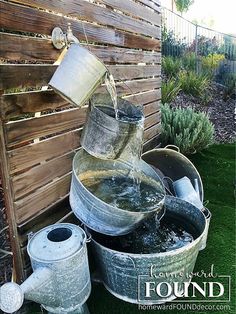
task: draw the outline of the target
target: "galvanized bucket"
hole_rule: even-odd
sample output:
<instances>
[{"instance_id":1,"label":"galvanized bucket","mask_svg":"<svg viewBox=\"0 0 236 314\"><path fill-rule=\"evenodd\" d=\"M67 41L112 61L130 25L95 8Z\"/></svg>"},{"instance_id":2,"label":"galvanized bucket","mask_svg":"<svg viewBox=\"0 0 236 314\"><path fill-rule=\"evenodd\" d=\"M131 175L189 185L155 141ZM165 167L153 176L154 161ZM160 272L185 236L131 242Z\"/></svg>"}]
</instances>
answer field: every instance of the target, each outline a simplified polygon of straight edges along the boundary
<instances>
[{"instance_id":1,"label":"galvanized bucket","mask_svg":"<svg viewBox=\"0 0 236 314\"><path fill-rule=\"evenodd\" d=\"M142 159L149 164L153 166L161 171L165 177L169 177L173 182L185 176L189 178L193 186L196 187L196 181L198 188L195 189L199 191L199 195L201 202L203 202L204 196L203 186L201 178L196 168L187 157L180 153L178 147L171 145L169 145L164 148L160 148L151 150L147 152L142 155ZM173 188L172 193L174 194Z\"/></svg>"},{"instance_id":2,"label":"galvanized bucket","mask_svg":"<svg viewBox=\"0 0 236 314\"><path fill-rule=\"evenodd\" d=\"M161 200L152 210L139 212L130 211L118 208L110 205L101 200L91 193L82 183L80 177L89 172L90 175L96 177L96 174L100 171L114 175L130 176L132 168L129 164L119 160L108 160L104 161L96 158L90 155L84 150L80 150L75 156L73 162L73 168L70 195L70 204L73 211L80 221L93 230L108 235L119 235L126 234L136 228L138 224L148 217L160 211L164 202L165 190L163 185L159 177L151 167L143 161L139 160L138 165L139 173L139 177L148 179L150 183L158 187L161 196Z\"/></svg>"},{"instance_id":3,"label":"galvanized bucket","mask_svg":"<svg viewBox=\"0 0 236 314\"><path fill-rule=\"evenodd\" d=\"M94 55L87 49L75 43L70 46L61 63L58 67L50 81L49 84L52 88L64 98L71 103L75 104L77 106L83 106L93 93L96 89L102 82L107 71L108 71L105 65Z\"/></svg>"},{"instance_id":4,"label":"galvanized bucket","mask_svg":"<svg viewBox=\"0 0 236 314\"><path fill-rule=\"evenodd\" d=\"M90 231L92 235L91 247L94 254L94 260L97 264L98 269L102 280L107 290L120 299L132 303L149 305L154 304L158 304L168 302L176 298L173 293L167 297L161 297L153 294L151 298L145 297L144 282L153 282L152 288L164 281L171 285L176 281L178 282L178 293L182 294L182 286L184 282L188 283L192 280L188 276L193 271L206 226L206 220L202 212L191 204L182 200L170 196L166 196L165 204L166 210L166 214L179 215L188 223L196 228L197 232L197 236L194 241L185 246L169 252L148 254L138 254L126 253L114 250L107 247L98 239L99 235ZM161 294L165 296L166 292L165 284L161 289ZM175 273L177 277L169 275ZM163 278L163 274L167 274L166 277Z\"/></svg>"},{"instance_id":5,"label":"galvanized bucket","mask_svg":"<svg viewBox=\"0 0 236 314\"><path fill-rule=\"evenodd\" d=\"M201 210L203 209L203 205L201 201L200 200L199 195L195 189L194 188L189 178L185 176L184 177L177 180L173 182L173 188L175 192L176 197L180 198L192 204Z\"/></svg>"},{"instance_id":6,"label":"galvanized bucket","mask_svg":"<svg viewBox=\"0 0 236 314\"><path fill-rule=\"evenodd\" d=\"M144 127L144 116L141 108L134 105L124 99L118 98L118 112L122 119L116 119L114 107L110 97L104 94L95 94L90 101L90 108L86 124L85 124L81 138L81 145L87 152L95 157L102 159L115 159L119 158L128 162L135 163L136 160L140 158L141 153Z\"/></svg>"},{"instance_id":7,"label":"galvanized bucket","mask_svg":"<svg viewBox=\"0 0 236 314\"><path fill-rule=\"evenodd\" d=\"M207 244L208 235L210 223L212 215L210 211L205 207L202 211L206 219L206 226L203 236L200 249L201 250L205 249Z\"/></svg>"}]
</instances>

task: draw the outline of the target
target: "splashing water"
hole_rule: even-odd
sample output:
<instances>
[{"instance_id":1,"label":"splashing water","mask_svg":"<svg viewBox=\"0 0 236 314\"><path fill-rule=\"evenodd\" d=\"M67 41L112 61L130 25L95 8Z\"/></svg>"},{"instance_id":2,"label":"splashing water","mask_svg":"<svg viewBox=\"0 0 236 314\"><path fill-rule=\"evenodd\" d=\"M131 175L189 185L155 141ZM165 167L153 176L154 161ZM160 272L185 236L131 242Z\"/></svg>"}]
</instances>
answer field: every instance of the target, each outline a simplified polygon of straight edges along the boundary
<instances>
[{"instance_id":1,"label":"splashing water","mask_svg":"<svg viewBox=\"0 0 236 314\"><path fill-rule=\"evenodd\" d=\"M139 180L138 188L133 183L133 178L117 174L112 176L102 176L98 174L92 175L87 176L83 174L83 177L81 181L83 184L90 192L101 200L110 205L118 208L130 211L141 212L150 211L160 207L161 210L160 202L163 200L163 195L158 184L155 182L150 182L149 178Z\"/></svg>"}]
</instances>

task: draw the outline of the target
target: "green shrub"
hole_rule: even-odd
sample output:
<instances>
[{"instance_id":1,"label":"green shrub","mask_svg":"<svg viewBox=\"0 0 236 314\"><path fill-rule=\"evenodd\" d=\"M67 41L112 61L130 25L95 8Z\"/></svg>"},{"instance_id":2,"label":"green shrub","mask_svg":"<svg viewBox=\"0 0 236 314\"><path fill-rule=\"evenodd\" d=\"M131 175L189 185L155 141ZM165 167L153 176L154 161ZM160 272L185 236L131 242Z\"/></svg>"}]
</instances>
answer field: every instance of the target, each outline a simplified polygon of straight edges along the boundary
<instances>
[{"instance_id":1,"label":"green shrub","mask_svg":"<svg viewBox=\"0 0 236 314\"><path fill-rule=\"evenodd\" d=\"M179 82L184 93L197 97L203 97L206 90L209 86L209 80L208 76L200 74L191 71L189 72L183 71L179 73Z\"/></svg>"},{"instance_id":2,"label":"green shrub","mask_svg":"<svg viewBox=\"0 0 236 314\"><path fill-rule=\"evenodd\" d=\"M169 78L177 75L181 69L181 60L177 58L174 58L170 56L169 56L162 58L162 68L164 72Z\"/></svg>"},{"instance_id":3,"label":"green shrub","mask_svg":"<svg viewBox=\"0 0 236 314\"><path fill-rule=\"evenodd\" d=\"M224 101L226 101L230 98L235 98L236 94L236 75L235 73L231 73L227 75L226 75L223 83L225 87L224 88L224 92L223 97Z\"/></svg>"},{"instance_id":4,"label":"green shrub","mask_svg":"<svg viewBox=\"0 0 236 314\"><path fill-rule=\"evenodd\" d=\"M171 144L175 145L179 147L181 152L185 154L192 153L202 150L208 146L213 143L214 127L205 113L197 113L191 108L184 109L182 108L171 109L169 105L162 105L161 110L161 121L162 127L161 136L162 144L166 145Z\"/></svg>"},{"instance_id":5,"label":"green shrub","mask_svg":"<svg viewBox=\"0 0 236 314\"><path fill-rule=\"evenodd\" d=\"M196 65L197 61L196 56L194 52L188 52L190 53L186 53L182 58L182 64L185 70L190 71L195 71L196 69Z\"/></svg>"},{"instance_id":6,"label":"green shrub","mask_svg":"<svg viewBox=\"0 0 236 314\"><path fill-rule=\"evenodd\" d=\"M178 83L173 79L171 79L166 82L162 82L161 91L162 95L161 100L162 100L162 104L170 103L177 95L179 92L181 88L180 83Z\"/></svg>"},{"instance_id":7,"label":"green shrub","mask_svg":"<svg viewBox=\"0 0 236 314\"><path fill-rule=\"evenodd\" d=\"M213 76L214 72L218 67L221 61L224 60L224 55L215 53L214 54L210 54L206 56L201 57L201 61L202 69L203 73L204 73L210 76Z\"/></svg>"}]
</instances>

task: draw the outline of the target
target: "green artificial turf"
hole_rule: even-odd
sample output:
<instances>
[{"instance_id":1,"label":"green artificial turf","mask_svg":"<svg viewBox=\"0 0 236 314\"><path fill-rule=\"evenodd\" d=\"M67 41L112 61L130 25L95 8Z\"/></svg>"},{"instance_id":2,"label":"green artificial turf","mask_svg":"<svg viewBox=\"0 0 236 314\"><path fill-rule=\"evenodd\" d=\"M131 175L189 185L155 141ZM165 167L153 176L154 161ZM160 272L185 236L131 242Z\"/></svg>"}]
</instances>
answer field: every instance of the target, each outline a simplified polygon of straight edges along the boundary
<instances>
[{"instance_id":1,"label":"green artificial turf","mask_svg":"<svg viewBox=\"0 0 236 314\"><path fill-rule=\"evenodd\" d=\"M215 272L221 275L231 275L233 280L233 285L231 293L232 301L230 304L232 310L222 310L218 311L210 310L207 312L203 311L177 310L154 310L139 310L137 305L126 303L114 297L104 289L102 285L97 284L93 285L92 293L88 301L88 304L91 314L121 314L160 313L170 314L181 313L216 313L221 314L236 313L234 305L236 292L235 289L235 231L235 223L234 182L234 161L235 157L234 144L225 144L223 145L215 145L199 153L189 157L197 168L202 178L204 187L205 202L209 202L206 206L212 213L212 217L207 245L206 249L199 253L195 269L195 271L206 270L210 270L211 265L215 264ZM32 307L30 313L38 313ZM202 279L194 281L201 283Z\"/></svg>"}]
</instances>

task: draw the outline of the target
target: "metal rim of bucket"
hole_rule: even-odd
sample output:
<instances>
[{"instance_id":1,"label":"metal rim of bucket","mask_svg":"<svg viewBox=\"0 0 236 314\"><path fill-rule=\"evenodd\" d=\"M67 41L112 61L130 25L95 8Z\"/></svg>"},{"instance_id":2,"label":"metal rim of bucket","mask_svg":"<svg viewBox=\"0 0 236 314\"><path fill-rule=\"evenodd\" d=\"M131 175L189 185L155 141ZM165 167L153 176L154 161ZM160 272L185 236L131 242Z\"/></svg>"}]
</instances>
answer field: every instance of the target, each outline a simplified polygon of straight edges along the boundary
<instances>
[{"instance_id":1,"label":"metal rim of bucket","mask_svg":"<svg viewBox=\"0 0 236 314\"><path fill-rule=\"evenodd\" d=\"M186 156L182 154L177 146L173 145L168 145L163 148L155 148L146 152L143 155L142 153L142 157L148 155L148 153L151 153L156 151L159 152L164 152L169 151L173 152L174 151L180 155L181 155L181 159L182 158L192 166L198 177L198 179L200 183L199 189L201 189L201 193L202 195L200 199L202 203L204 199L204 192L202 180L200 175L198 171L194 165Z\"/></svg>"},{"instance_id":2,"label":"metal rim of bucket","mask_svg":"<svg viewBox=\"0 0 236 314\"><path fill-rule=\"evenodd\" d=\"M105 202L99 198L89 191L86 187L81 181L78 176L75 170L76 166L75 168L76 157L79 152L77 152L73 159L73 165L72 169L75 177L76 177L78 183L83 186L84 189L97 200L103 204L108 205L119 213L119 211L121 212L125 212L135 216L136 215L142 213L149 214L153 212L154 213L155 213L157 209L156 208L152 210L148 211L141 212L139 211L131 211L117 207L115 207ZM154 172L156 176L158 176L159 180L159 182L158 182L161 186L163 190L163 199L156 205L158 206L162 206L160 205L164 204L166 194L164 185L161 179L151 166L146 163L148 167L150 167ZM130 166L128 163L126 164Z\"/></svg>"},{"instance_id":3,"label":"metal rim of bucket","mask_svg":"<svg viewBox=\"0 0 236 314\"><path fill-rule=\"evenodd\" d=\"M100 104L95 105L91 102L90 101L90 106L93 108L91 109L100 112L101 112L108 117L106 118L112 122L116 121L118 123L122 125L127 126L129 124L135 125L142 121L145 118L141 117L136 119L138 120L129 121L117 119L116 118L109 115L101 110L100 108L106 108L113 109L112 107L99 105ZM119 105L117 109L119 113L120 110L119 109ZM131 103L129 104L134 106L136 106ZM113 131L111 130L109 129L109 131ZM105 128L103 125L102 126ZM114 130L113 132L115 133ZM114 111L115 113L115 110Z\"/></svg>"},{"instance_id":4,"label":"metal rim of bucket","mask_svg":"<svg viewBox=\"0 0 236 314\"><path fill-rule=\"evenodd\" d=\"M95 240L94 239L92 235L90 234L89 230L90 228L86 226L84 227L86 232L87 236L91 237L91 241L94 242L103 249L111 253L116 254L123 254L128 256L132 258L133 257L137 257L141 255L145 257L149 257L151 258L157 256L157 255L161 257L165 256L169 256L174 255L178 253L180 253L186 250L186 248L190 249L192 247L196 245L196 243L201 241L205 231L206 231L207 226L206 219L205 215L198 209L193 205L196 209L197 210L201 212L204 218L205 224L204 229L198 237L192 242L187 244L180 248L172 250L167 252L151 253L130 253L119 251L112 249L108 248L102 244L101 244Z\"/></svg>"},{"instance_id":5,"label":"metal rim of bucket","mask_svg":"<svg viewBox=\"0 0 236 314\"><path fill-rule=\"evenodd\" d=\"M31 259L32 256L29 250L29 246L31 241L33 240L35 236L44 231L48 229L50 228L48 227L55 227L55 225L62 227L67 227L71 230L73 230L75 228L79 229L82 234L84 235L83 240L83 242L81 246L76 252L72 254L67 257L63 258L63 261L69 259L70 259L81 251L83 250L86 245L86 243L91 241L91 238L87 236L87 234L83 228L79 226L69 223L58 223L60 224L55 224L48 226L45 227L34 233L29 239L27 246L27 253ZM46 264L46 263L51 264L52 262L55 263L59 263L62 261L60 260L56 260L46 261L42 259L36 258L34 255L33 259L38 262Z\"/></svg>"}]
</instances>

